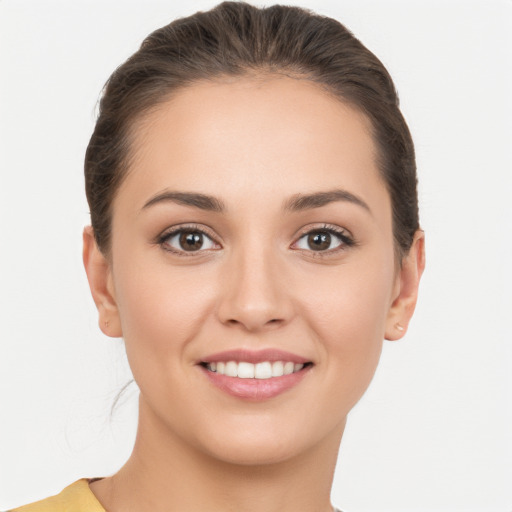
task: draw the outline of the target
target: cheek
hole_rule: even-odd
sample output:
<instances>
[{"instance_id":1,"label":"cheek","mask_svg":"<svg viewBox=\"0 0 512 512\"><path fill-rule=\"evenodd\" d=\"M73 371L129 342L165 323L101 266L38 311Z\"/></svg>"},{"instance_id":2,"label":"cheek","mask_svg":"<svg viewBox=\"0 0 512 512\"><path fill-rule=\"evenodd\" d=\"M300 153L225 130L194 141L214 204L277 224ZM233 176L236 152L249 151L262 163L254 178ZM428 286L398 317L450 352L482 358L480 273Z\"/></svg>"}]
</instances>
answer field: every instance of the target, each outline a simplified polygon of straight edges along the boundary
<instances>
[{"instance_id":1,"label":"cheek","mask_svg":"<svg viewBox=\"0 0 512 512\"><path fill-rule=\"evenodd\" d=\"M389 264L361 265L360 270L355 266L338 267L337 271L325 277L316 276L315 285L309 287L309 300L303 303L303 316L309 319L308 323L318 344L333 393L339 402L346 404L349 409L357 402L368 386L374 374L381 352L394 279L392 260Z\"/></svg>"},{"instance_id":2,"label":"cheek","mask_svg":"<svg viewBox=\"0 0 512 512\"><path fill-rule=\"evenodd\" d=\"M185 271L164 264L151 262L143 269L133 269L129 263L121 264L116 267L116 299L118 304L124 340L131 364L144 364L148 367L150 362L156 367L181 362L186 355L185 348L201 329L212 303L212 286L199 270Z\"/></svg>"},{"instance_id":3,"label":"cheek","mask_svg":"<svg viewBox=\"0 0 512 512\"><path fill-rule=\"evenodd\" d=\"M301 294L305 299L303 303L306 311L311 320L323 334L322 338L335 341L338 346L345 346L357 349L357 345L370 343L376 338L380 339L384 338L385 324L390 305L394 279L392 262L378 261L371 264L362 261L353 265L341 266L335 269L331 269L327 272L316 272L308 282ZM355 343L356 338L360 343Z\"/></svg>"}]
</instances>

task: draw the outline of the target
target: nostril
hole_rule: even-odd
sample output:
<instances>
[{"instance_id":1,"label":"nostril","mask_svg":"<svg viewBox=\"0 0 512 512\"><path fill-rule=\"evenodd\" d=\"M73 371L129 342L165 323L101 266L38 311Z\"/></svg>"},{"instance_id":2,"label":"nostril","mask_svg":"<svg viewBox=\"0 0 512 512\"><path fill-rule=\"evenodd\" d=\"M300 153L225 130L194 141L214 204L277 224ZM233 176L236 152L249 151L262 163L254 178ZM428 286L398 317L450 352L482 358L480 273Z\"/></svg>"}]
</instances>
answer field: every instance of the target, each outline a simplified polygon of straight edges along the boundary
<instances>
[{"instance_id":1,"label":"nostril","mask_svg":"<svg viewBox=\"0 0 512 512\"><path fill-rule=\"evenodd\" d=\"M265 325L268 328L276 327L280 326L284 323L284 319L279 318L275 318L267 321Z\"/></svg>"}]
</instances>

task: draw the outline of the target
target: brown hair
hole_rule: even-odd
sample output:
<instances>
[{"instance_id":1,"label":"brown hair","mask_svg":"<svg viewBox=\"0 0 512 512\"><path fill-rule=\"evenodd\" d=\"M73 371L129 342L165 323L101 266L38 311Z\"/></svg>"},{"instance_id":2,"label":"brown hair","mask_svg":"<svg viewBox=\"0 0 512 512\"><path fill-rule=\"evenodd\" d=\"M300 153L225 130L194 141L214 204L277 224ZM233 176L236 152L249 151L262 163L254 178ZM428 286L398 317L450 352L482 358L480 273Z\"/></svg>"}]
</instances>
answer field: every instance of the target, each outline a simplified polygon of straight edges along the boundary
<instances>
[{"instance_id":1,"label":"brown hair","mask_svg":"<svg viewBox=\"0 0 512 512\"><path fill-rule=\"evenodd\" d=\"M259 9L244 2L223 2L211 10L176 20L150 34L143 42L139 50L115 71L106 83L101 100L98 119L85 155L85 177L86 189L96 241L100 249L108 255L110 249L112 202L129 166L132 128L136 121L179 89L198 81L209 80L224 76L240 76L253 72L285 73L317 83L341 100L355 106L370 119L378 152L378 165L390 195L393 215L393 230L397 254L403 257L410 248L415 231L419 228L416 169L413 143L406 123L399 109L399 102L391 77L381 62L342 25L333 19L315 14L302 8L277 5Z\"/></svg>"}]
</instances>

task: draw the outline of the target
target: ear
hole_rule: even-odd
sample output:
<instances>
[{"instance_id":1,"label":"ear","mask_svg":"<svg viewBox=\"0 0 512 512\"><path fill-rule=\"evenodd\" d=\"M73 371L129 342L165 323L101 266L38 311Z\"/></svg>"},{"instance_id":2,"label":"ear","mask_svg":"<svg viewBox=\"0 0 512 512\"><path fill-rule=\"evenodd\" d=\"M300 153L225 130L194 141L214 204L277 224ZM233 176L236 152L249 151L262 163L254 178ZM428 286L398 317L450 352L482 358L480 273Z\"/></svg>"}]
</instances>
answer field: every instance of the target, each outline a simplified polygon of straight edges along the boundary
<instances>
[{"instance_id":1,"label":"ear","mask_svg":"<svg viewBox=\"0 0 512 512\"><path fill-rule=\"evenodd\" d=\"M99 316L99 326L103 333L111 337L121 337L122 333L119 313L115 297L115 292L113 282L111 264L99 249L94 238L94 232L91 226L86 226L83 232L83 260L92 296L98 310Z\"/></svg>"},{"instance_id":2,"label":"ear","mask_svg":"<svg viewBox=\"0 0 512 512\"><path fill-rule=\"evenodd\" d=\"M401 267L397 273L393 301L389 311L386 326L385 339L394 341L401 338L405 335L410 320L414 312L417 300L419 284L425 265L425 238L423 230L418 230L415 234L409 253L403 258Z\"/></svg>"}]
</instances>

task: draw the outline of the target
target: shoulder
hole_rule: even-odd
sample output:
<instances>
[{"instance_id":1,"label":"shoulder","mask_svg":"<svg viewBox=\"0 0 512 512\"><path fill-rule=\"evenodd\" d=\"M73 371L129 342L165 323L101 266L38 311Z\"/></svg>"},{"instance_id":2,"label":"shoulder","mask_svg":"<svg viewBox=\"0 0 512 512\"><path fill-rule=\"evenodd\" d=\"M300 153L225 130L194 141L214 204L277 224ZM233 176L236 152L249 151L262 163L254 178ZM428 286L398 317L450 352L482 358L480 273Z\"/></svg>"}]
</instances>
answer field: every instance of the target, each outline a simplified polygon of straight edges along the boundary
<instances>
[{"instance_id":1,"label":"shoulder","mask_svg":"<svg viewBox=\"0 0 512 512\"><path fill-rule=\"evenodd\" d=\"M77 481L63 489L59 494L12 510L7 512L106 512L89 488L89 479L84 478Z\"/></svg>"}]
</instances>

